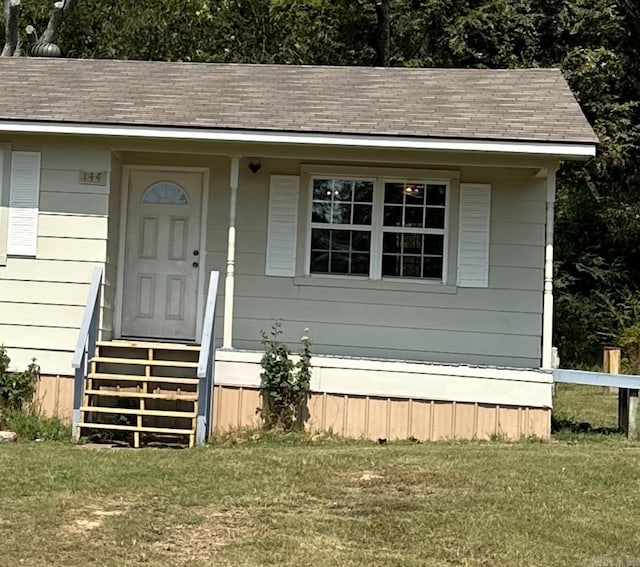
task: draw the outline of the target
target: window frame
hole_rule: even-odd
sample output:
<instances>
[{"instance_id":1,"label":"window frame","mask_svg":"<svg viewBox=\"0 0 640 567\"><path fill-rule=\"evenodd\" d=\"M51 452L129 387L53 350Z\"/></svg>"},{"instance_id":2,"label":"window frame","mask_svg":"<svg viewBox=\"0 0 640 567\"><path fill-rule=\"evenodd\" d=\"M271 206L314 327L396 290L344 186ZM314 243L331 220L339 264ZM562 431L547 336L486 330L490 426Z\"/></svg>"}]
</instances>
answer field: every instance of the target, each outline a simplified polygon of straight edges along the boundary
<instances>
[{"instance_id":1,"label":"window frame","mask_svg":"<svg viewBox=\"0 0 640 567\"><path fill-rule=\"evenodd\" d=\"M357 282L386 282L392 285L431 285L446 286L451 280L450 268L451 264L451 241L452 219L456 212L453 206L456 201L452 193L456 190L460 177L459 171L404 168L349 166L301 165L301 173L305 189L303 205L305 209L302 217L305 221L304 229L305 249L302 255L303 265L298 264L298 272L304 277L320 281L324 279ZM434 229L406 227L392 232L411 232L425 234L443 234L443 266L441 279L382 276L383 240L385 229L383 225L384 203L384 185L389 182L416 183L446 185L445 202L444 229ZM374 189L371 225L336 225L348 230L371 230L371 249L370 272L368 276L324 273L312 273L310 264L311 256L311 228L318 228L320 223L312 223L313 198L313 186L316 179L364 181L373 181ZM335 225L322 223L325 228L331 228Z\"/></svg>"},{"instance_id":2,"label":"window frame","mask_svg":"<svg viewBox=\"0 0 640 567\"><path fill-rule=\"evenodd\" d=\"M324 176L320 174L314 174L309 176L309 190L307 194L308 206L307 229L307 239L305 249L305 275L324 278L329 277L341 277L365 281L372 279L373 265L374 261L373 252L373 243L375 239L375 230L376 191L377 177L366 177L354 175L342 175ZM343 224L323 223L315 223L312 219L314 198L313 200L314 181L318 179L325 179L334 180L373 182L372 213L372 221L370 225ZM366 231L370 233L371 237L370 261L369 266L369 275L351 274L312 273L310 268L312 247L312 232L313 228L333 230L334 229L348 231Z\"/></svg>"}]
</instances>

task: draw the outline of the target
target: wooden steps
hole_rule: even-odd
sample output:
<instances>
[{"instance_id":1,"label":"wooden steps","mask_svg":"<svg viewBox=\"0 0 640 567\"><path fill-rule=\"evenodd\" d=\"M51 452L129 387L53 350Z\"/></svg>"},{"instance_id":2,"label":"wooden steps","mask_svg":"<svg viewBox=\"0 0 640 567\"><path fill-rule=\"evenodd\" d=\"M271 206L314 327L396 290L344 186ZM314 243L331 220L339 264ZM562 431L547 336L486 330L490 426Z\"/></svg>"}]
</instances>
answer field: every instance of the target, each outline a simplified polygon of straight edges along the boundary
<instances>
[{"instance_id":1,"label":"wooden steps","mask_svg":"<svg viewBox=\"0 0 640 567\"><path fill-rule=\"evenodd\" d=\"M184 384L197 386L200 381L196 378L163 377L153 376L148 377L146 376L115 374L93 373L88 376L94 380L100 380L126 382L145 382L157 384Z\"/></svg>"},{"instance_id":2,"label":"wooden steps","mask_svg":"<svg viewBox=\"0 0 640 567\"><path fill-rule=\"evenodd\" d=\"M88 374L85 380L84 398L80 411L79 432L83 434L97 430L108 432L117 437L132 433L131 443L135 447L141 447L141 441L149 440L155 434L170 434L188 439L189 447L195 444L199 379L197 377L198 359L200 348L194 345L137 341L98 341L95 355L90 361Z\"/></svg>"},{"instance_id":3,"label":"wooden steps","mask_svg":"<svg viewBox=\"0 0 640 567\"><path fill-rule=\"evenodd\" d=\"M177 368L175 367L184 368L198 368L198 362L189 362L160 360L146 359L128 358L117 358L96 356L92 360L93 362L100 363L118 364L127 365L159 366Z\"/></svg>"},{"instance_id":4,"label":"wooden steps","mask_svg":"<svg viewBox=\"0 0 640 567\"><path fill-rule=\"evenodd\" d=\"M93 395L105 397L139 398L172 401L197 401L197 394L190 394L152 393L127 391L104 389L89 389L85 390L85 395Z\"/></svg>"},{"instance_id":5,"label":"wooden steps","mask_svg":"<svg viewBox=\"0 0 640 567\"><path fill-rule=\"evenodd\" d=\"M146 415L160 417L194 418L197 414L197 412L175 412L163 410L159 411L151 410L127 409L121 408L113 408L89 406L82 406L80 411L102 413L113 413L127 415Z\"/></svg>"}]
</instances>

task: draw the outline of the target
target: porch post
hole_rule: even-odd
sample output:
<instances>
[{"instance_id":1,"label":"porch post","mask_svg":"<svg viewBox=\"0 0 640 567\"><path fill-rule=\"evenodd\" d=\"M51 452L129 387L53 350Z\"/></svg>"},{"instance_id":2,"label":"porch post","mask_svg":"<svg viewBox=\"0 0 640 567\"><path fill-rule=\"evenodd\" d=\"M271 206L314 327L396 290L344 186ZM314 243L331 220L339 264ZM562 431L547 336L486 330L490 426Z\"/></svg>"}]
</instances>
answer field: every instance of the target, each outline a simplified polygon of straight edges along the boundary
<instances>
[{"instance_id":1,"label":"porch post","mask_svg":"<svg viewBox=\"0 0 640 567\"><path fill-rule=\"evenodd\" d=\"M542 356L542 368L551 369L553 364L553 257L554 216L555 212L556 176L556 166L548 167L547 179L546 218L545 245L544 282L543 303Z\"/></svg>"},{"instance_id":2,"label":"porch post","mask_svg":"<svg viewBox=\"0 0 640 567\"><path fill-rule=\"evenodd\" d=\"M239 172L239 164L240 158L237 156L232 156L230 170L230 199L227 260L226 269L224 311L223 348L228 349L232 349L234 295L235 273L236 222L237 195Z\"/></svg>"}]
</instances>

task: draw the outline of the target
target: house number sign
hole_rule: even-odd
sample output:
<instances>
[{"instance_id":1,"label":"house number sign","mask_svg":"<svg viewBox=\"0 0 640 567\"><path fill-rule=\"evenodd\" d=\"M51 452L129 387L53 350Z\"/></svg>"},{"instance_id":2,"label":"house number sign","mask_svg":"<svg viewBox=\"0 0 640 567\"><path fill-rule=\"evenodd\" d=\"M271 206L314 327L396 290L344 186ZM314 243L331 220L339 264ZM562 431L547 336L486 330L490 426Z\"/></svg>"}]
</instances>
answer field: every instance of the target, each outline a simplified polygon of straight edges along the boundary
<instances>
[{"instance_id":1,"label":"house number sign","mask_svg":"<svg viewBox=\"0 0 640 567\"><path fill-rule=\"evenodd\" d=\"M106 186L108 176L106 171L80 171L80 178L79 183L85 185L91 185Z\"/></svg>"}]
</instances>

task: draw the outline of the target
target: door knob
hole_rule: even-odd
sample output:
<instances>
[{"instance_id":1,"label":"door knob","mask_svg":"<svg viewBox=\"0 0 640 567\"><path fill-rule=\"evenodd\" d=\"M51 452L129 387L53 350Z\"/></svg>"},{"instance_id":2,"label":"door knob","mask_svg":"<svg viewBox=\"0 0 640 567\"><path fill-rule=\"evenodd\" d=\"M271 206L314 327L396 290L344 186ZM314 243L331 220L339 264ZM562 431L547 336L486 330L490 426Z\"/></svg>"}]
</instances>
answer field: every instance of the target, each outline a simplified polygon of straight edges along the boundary
<instances>
[{"instance_id":1,"label":"door knob","mask_svg":"<svg viewBox=\"0 0 640 567\"><path fill-rule=\"evenodd\" d=\"M199 250L194 250L193 253L193 255L197 257L198 255L199 257Z\"/></svg>"},{"instance_id":2,"label":"door knob","mask_svg":"<svg viewBox=\"0 0 640 567\"><path fill-rule=\"evenodd\" d=\"M197 262L193 262L192 265L192 267L196 268L199 267L199 263Z\"/></svg>"}]
</instances>

